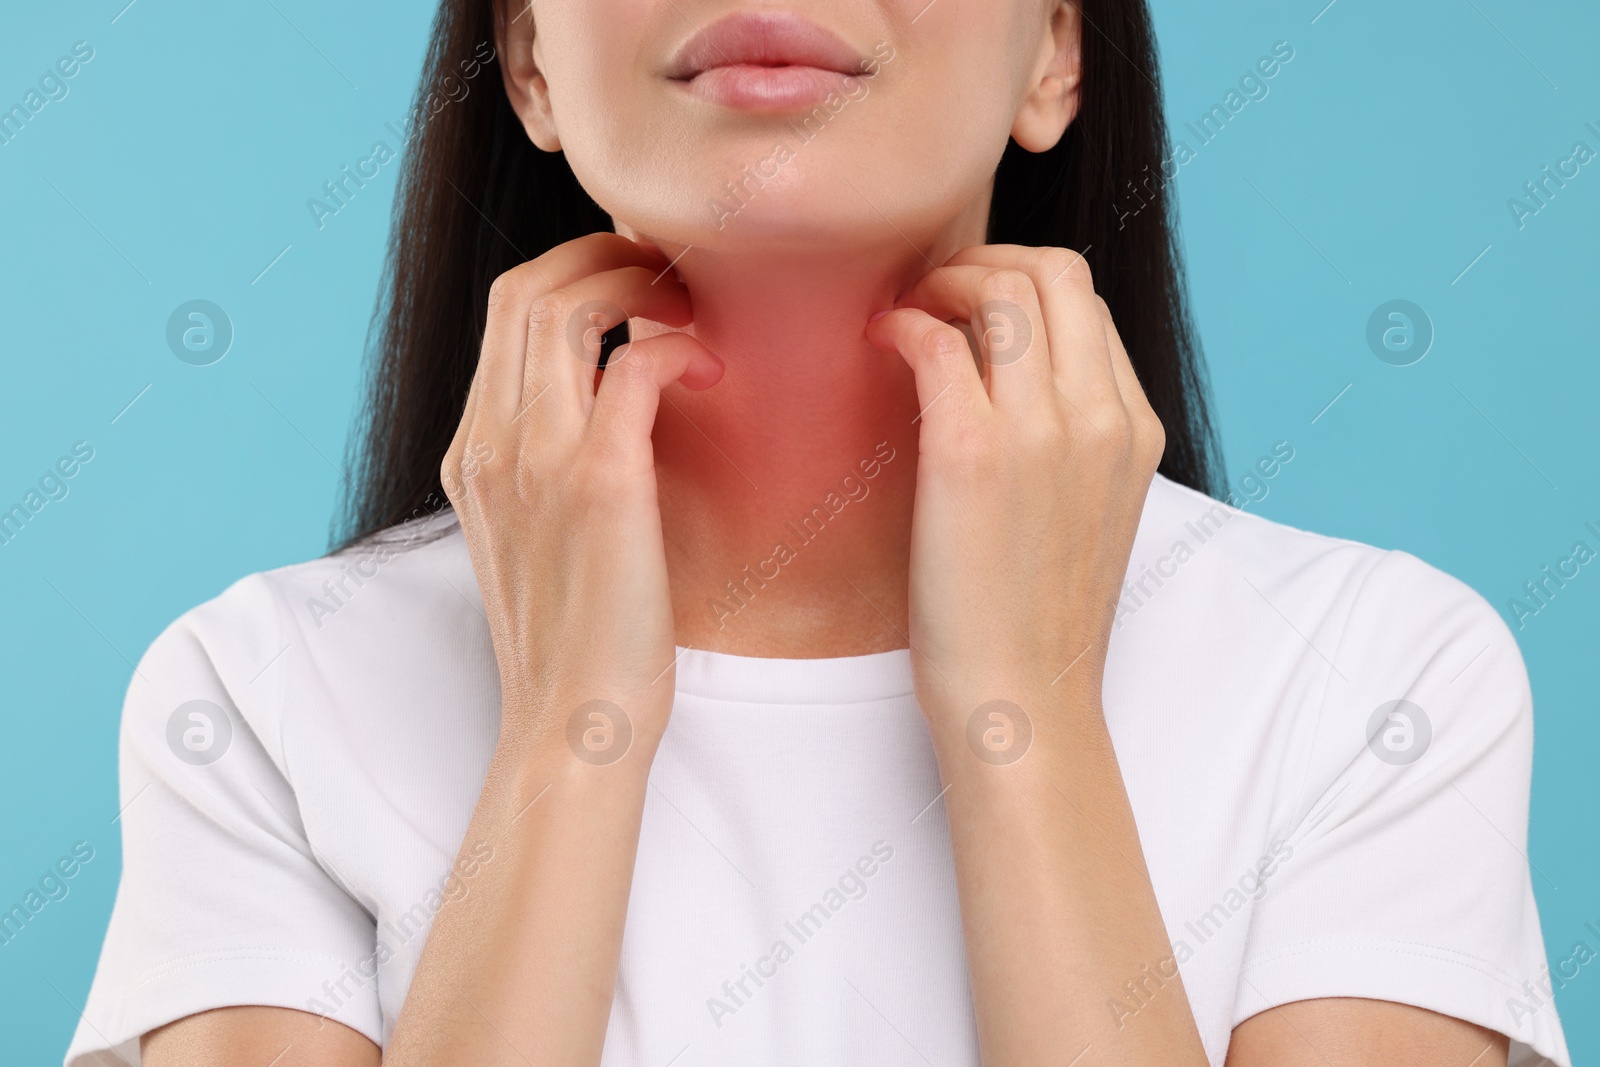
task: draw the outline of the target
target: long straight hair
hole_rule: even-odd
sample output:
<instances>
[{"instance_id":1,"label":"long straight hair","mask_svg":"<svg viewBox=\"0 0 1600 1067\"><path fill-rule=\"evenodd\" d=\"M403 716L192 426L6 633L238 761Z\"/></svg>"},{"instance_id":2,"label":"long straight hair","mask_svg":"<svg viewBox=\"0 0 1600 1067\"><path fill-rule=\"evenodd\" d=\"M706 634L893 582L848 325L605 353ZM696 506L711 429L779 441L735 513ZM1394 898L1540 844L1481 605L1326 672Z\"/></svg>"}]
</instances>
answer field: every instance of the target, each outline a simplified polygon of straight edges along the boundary
<instances>
[{"instance_id":1,"label":"long straight hair","mask_svg":"<svg viewBox=\"0 0 1600 1067\"><path fill-rule=\"evenodd\" d=\"M433 27L393 213L391 240L367 370L367 395L352 444L350 489L335 527L334 544L342 550L446 505L439 470L463 412L485 328L489 287L498 275L571 239L612 228L612 221L579 184L563 155L533 146L505 95L494 54L494 0L443 0ZM1145 0L1075 0L1082 17L1082 100L1078 116L1055 148L1037 155L1010 143L996 172L989 242L1076 249L1085 256L1167 439L1159 472L1178 483L1214 495L1218 448L1208 409L1205 375L1187 304L1172 203L1163 170L1167 144L1151 19Z\"/></svg>"}]
</instances>

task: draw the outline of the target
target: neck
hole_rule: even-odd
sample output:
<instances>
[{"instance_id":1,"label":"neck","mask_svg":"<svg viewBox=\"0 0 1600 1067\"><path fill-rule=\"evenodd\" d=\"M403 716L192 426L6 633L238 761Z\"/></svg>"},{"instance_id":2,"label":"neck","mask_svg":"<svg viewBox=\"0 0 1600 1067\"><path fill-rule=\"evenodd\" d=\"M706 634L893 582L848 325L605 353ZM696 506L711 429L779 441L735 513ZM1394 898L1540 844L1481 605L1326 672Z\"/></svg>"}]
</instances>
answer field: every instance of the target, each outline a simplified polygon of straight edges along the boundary
<instances>
[{"instance_id":1,"label":"neck","mask_svg":"<svg viewBox=\"0 0 1600 1067\"><path fill-rule=\"evenodd\" d=\"M655 437L659 457L679 471L693 474L706 490L717 492L734 516L763 501L780 502L808 491L818 477L835 477L834 468L854 465L853 455L889 434L897 435L916 413L914 383L904 361L871 345L863 335L867 321L913 283L918 272L907 263L873 271L862 264L784 262L760 272L741 262L705 256L691 265L694 249L678 264L695 308L694 334L726 362L727 374L714 388L698 394L674 388L665 412L683 417L659 420ZM709 447L707 437L721 449L725 457Z\"/></svg>"},{"instance_id":2,"label":"neck","mask_svg":"<svg viewBox=\"0 0 1600 1067\"><path fill-rule=\"evenodd\" d=\"M746 655L806 658L859 654L905 647L905 601L917 449L918 403L913 376L902 358L871 345L863 336L867 321L960 247L977 242L963 225L930 242L925 254L892 229L877 248L821 253L733 254L694 247L675 266L692 295L695 335L727 363L725 378L699 394L674 385L665 390L653 437L679 644ZM662 245L670 257L684 249Z\"/></svg>"}]
</instances>

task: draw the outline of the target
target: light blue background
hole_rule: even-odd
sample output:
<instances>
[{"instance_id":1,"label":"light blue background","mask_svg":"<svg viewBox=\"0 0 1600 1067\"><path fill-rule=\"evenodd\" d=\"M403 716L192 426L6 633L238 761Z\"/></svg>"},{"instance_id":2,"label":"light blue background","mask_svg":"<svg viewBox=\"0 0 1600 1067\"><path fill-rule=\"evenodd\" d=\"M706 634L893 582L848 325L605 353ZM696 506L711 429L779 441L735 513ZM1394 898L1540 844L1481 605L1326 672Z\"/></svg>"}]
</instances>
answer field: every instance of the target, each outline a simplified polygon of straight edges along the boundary
<instances>
[{"instance_id":1,"label":"light blue background","mask_svg":"<svg viewBox=\"0 0 1600 1067\"><path fill-rule=\"evenodd\" d=\"M8 906L79 839L98 855L0 954L0 1006L7 1064L58 1063L86 993L118 877L116 722L131 663L170 620L246 573L318 555L324 549L380 266L397 166L391 164L319 233L305 204L327 180L395 135L415 86L432 5L422 0L237 0L74 0L7 6L0 16L0 107L10 107L79 39L96 55L0 155L0 509L15 503L76 440L90 441L96 456L0 555L2 906ZM1233 478L1283 438L1297 451L1257 510L1280 521L1412 552L1467 581L1500 607L1600 519L1596 294L1600 276L1600 161L1589 166L1519 231L1506 201L1581 139L1599 148L1600 7L1563 0L1528 9L1509 0L1324 1L1156 2L1173 127L1206 112L1275 41L1289 41L1297 55L1178 177L1191 278ZM1590 565L1519 632L1539 709L1530 852L1548 947L1559 958L1600 918L1600 731L1595 714L1600 565ZM1409 368L1380 363L1364 342L1368 314L1394 297L1422 304L1438 330L1431 354ZM223 305L238 331L229 356L209 368L177 361L163 340L170 311L195 297ZM1600 1063L1600 964L1589 964L1559 997L1576 1062Z\"/></svg>"}]
</instances>

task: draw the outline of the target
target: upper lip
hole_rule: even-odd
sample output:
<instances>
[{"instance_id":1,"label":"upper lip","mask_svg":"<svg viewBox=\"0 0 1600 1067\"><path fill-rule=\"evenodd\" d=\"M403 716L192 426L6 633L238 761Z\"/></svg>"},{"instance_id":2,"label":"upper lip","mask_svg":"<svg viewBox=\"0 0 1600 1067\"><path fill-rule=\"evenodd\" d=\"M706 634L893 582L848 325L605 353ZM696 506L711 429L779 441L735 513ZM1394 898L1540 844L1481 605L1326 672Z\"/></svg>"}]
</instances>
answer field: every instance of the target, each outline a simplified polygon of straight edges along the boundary
<instances>
[{"instance_id":1,"label":"upper lip","mask_svg":"<svg viewBox=\"0 0 1600 1067\"><path fill-rule=\"evenodd\" d=\"M837 35L797 15L786 12L744 12L723 17L690 38L677 51L669 67L669 77L685 81L713 68L735 66L804 66L850 75L864 75L864 58Z\"/></svg>"}]
</instances>

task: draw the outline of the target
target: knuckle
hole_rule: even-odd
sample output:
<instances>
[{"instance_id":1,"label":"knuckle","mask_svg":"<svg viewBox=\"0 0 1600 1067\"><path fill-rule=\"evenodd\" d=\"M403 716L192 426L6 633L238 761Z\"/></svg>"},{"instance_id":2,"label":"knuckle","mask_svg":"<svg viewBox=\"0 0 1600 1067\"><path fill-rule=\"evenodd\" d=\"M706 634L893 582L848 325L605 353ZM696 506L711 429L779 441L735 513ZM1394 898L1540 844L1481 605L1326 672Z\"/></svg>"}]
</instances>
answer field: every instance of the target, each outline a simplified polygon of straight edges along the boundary
<instances>
[{"instance_id":1,"label":"knuckle","mask_svg":"<svg viewBox=\"0 0 1600 1067\"><path fill-rule=\"evenodd\" d=\"M1126 455L1133 451L1136 439L1133 422L1124 415L1105 419L1101 426L1101 431L1109 447L1118 455Z\"/></svg>"},{"instance_id":2,"label":"knuckle","mask_svg":"<svg viewBox=\"0 0 1600 1067\"><path fill-rule=\"evenodd\" d=\"M1164 435L1164 424L1146 398L1140 396L1133 410L1133 418L1137 425L1147 432L1156 435Z\"/></svg>"},{"instance_id":3,"label":"knuckle","mask_svg":"<svg viewBox=\"0 0 1600 1067\"><path fill-rule=\"evenodd\" d=\"M619 379L629 383L638 383L647 379L653 381L655 373L655 359L652 355L650 346L641 346L636 343L631 342L619 346L612 354L605 368L606 377L614 380Z\"/></svg>"},{"instance_id":4,"label":"knuckle","mask_svg":"<svg viewBox=\"0 0 1600 1067\"><path fill-rule=\"evenodd\" d=\"M970 349L965 336L957 327L944 322L932 322L922 325L917 340L917 347L932 361L943 364L960 358L970 358Z\"/></svg>"},{"instance_id":5,"label":"knuckle","mask_svg":"<svg viewBox=\"0 0 1600 1067\"><path fill-rule=\"evenodd\" d=\"M453 448L441 461L439 473L440 483L448 499L454 504L459 504L461 500L461 486L456 474L460 467Z\"/></svg>"},{"instance_id":6,"label":"knuckle","mask_svg":"<svg viewBox=\"0 0 1600 1067\"><path fill-rule=\"evenodd\" d=\"M1073 451L1107 459L1127 453L1132 443L1132 427L1120 413L1101 410L1088 411L1070 421L1069 433Z\"/></svg>"},{"instance_id":7,"label":"knuckle","mask_svg":"<svg viewBox=\"0 0 1600 1067\"><path fill-rule=\"evenodd\" d=\"M490 286L489 295L489 308L494 309L502 307L511 302L524 293L529 283L529 273L519 266L497 276Z\"/></svg>"},{"instance_id":8,"label":"knuckle","mask_svg":"<svg viewBox=\"0 0 1600 1067\"><path fill-rule=\"evenodd\" d=\"M1023 271L1006 268L998 268L986 274L979 283L979 295L984 302L1001 301L1019 305L1036 298L1037 292L1032 278Z\"/></svg>"},{"instance_id":9,"label":"knuckle","mask_svg":"<svg viewBox=\"0 0 1600 1067\"><path fill-rule=\"evenodd\" d=\"M1151 466L1158 465L1164 455L1166 442L1166 435L1163 423L1153 412L1147 412L1141 419L1141 439L1144 452L1143 458Z\"/></svg>"},{"instance_id":10,"label":"knuckle","mask_svg":"<svg viewBox=\"0 0 1600 1067\"><path fill-rule=\"evenodd\" d=\"M1006 451L1030 465L1042 463L1048 464L1060 456L1070 438L1065 426L1057 419L1044 415L1027 419L1009 428L1006 437Z\"/></svg>"},{"instance_id":11,"label":"knuckle","mask_svg":"<svg viewBox=\"0 0 1600 1067\"><path fill-rule=\"evenodd\" d=\"M454 503L463 503L469 499L481 498L497 476L491 472L499 467L493 463L498 454L492 443L485 439L459 440L452 445L441 463L440 480L448 498Z\"/></svg>"},{"instance_id":12,"label":"knuckle","mask_svg":"<svg viewBox=\"0 0 1600 1067\"><path fill-rule=\"evenodd\" d=\"M441 471L441 483L445 490L447 496L458 508L466 506L476 496L471 491L471 480L463 477L459 464L447 463Z\"/></svg>"},{"instance_id":13,"label":"knuckle","mask_svg":"<svg viewBox=\"0 0 1600 1067\"><path fill-rule=\"evenodd\" d=\"M1045 250L1042 265L1052 286L1070 290L1094 292L1092 271L1086 257L1071 249L1053 248Z\"/></svg>"},{"instance_id":14,"label":"knuckle","mask_svg":"<svg viewBox=\"0 0 1600 1067\"><path fill-rule=\"evenodd\" d=\"M1048 284L1052 284L1070 271L1082 258L1076 253L1063 248L1050 247L1040 249L1036 256L1036 267Z\"/></svg>"},{"instance_id":15,"label":"knuckle","mask_svg":"<svg viewBox=\"0 0 1600 1067\"><path fill-rule=\"evenodd\" d=\"M463 479L467 481L475 480L484 473L486 465L492 462L496 454L494 447L488 440L481 439L475 442L469 442L466 451L459 457L459 469Z\"/></svg>"},{"instance_id":16,"label":"knuckle","mask_svg":"<svg viewBox=\"0 0 1600 1067\"><path fill-rule=\"evenodd\" d=\"M564 290L543 294L533 299L528 308L528 322L530 331L561 325L575 310L574 302L570 294Z\"/></svg>"},{"instance_id":17,"label":"knuckle","mask_svg":"<svg viewBox=\"0 0 1600 1067\"><path fill-rule=\"evenodd\" d=\"M1019 431L1024 446L1039 452L1057 452L1069 438L1070 420L1057 410L1047 410L1041 412L1035 417L1020 422Z\"/></svg>"},{"instance_id":18,"label":"knuckle","mask_svg":"<svg viewBox=\"0 0 1600 1067\"><path fill-rule=\"evenodd\" d=\"M491 311L495 311L505 303L508 298L508 292L515 283L509 279L509 275L503 274L494 279L489 288L487 304Z\"/></svg>"}]
</instances>

